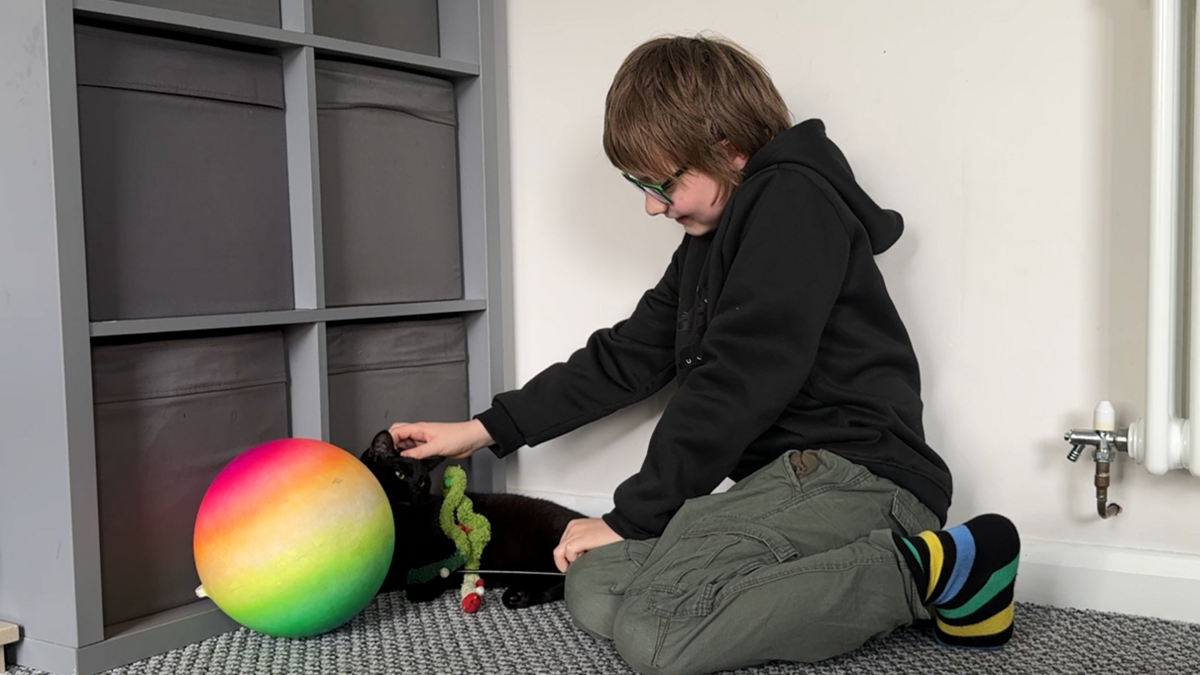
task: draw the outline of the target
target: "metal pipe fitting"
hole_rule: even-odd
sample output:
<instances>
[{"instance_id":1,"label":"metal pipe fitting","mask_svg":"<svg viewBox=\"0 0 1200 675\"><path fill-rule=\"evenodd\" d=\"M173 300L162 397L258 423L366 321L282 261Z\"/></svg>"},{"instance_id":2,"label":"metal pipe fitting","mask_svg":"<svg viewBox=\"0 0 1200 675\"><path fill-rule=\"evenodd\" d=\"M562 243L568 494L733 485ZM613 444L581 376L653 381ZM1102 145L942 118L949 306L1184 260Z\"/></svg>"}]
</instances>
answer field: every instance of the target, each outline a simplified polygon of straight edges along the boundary
<instances>
[{"instance_id":1,"label":"metal pipe fitting","mask_svg":"<svg viewBox=\"0 0 1200 675\"><path fill-rule=\"evenodd\" d=\"M1099 516L1104 519L1119 515L1122 511L1122 507L1116 503L1107 503L1108 496L1107 492L1110 484L1110 461L1096 461L1095 466L1095 477L1094 482L1096 490L1097 510Z\"/></svg>"},{"instance_id":2,"label":"metal pipe fitting","mask_svg":"<svg viewBox=\"0 0 1200 675\"><path fill-rule=\"evenodd\" d=\"M1111 481L1110 468L1118 452L1128 452L1129 442L1129 429L1118 430L1115 426L1115 413L1110 403L1103 401L1097 406L1094 416L1094 429L1072 429L1064 435L1064 440L1071 444L1071 449L1066 458L1073 462L1077 461L1086 447L1093 447L1091 458L1095 464L1094 484L1096 491L1096 506L1098 515L1104 520L1118 515L1124 510L1118 503L1108 503L1108 490Z\"/></svg>"}]
</instances>

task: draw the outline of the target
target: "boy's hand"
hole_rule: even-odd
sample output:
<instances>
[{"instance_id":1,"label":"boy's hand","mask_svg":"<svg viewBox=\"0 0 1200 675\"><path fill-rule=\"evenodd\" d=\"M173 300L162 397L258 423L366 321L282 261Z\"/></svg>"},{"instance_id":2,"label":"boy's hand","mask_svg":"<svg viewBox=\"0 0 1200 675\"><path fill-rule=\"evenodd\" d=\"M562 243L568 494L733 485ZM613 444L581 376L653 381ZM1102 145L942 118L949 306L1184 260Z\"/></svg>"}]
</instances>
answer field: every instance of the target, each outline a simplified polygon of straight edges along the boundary
<instances>
[{"instance_id":1,"label":"boy's hand","mask_svg":"<svg viewBox=\"0 0 1200 675\"><path fill-rule=\"evenodd\" d=\"M568 524L558 546L553 551L556 565L560 571L565 573L569 565L585 552L604 545L624 539L610 528L606 522L600 518L573 519Z\"/></svg>"},{"instance_id":2,"label":"boy's hand","mask_svg":"<svg viewBox=\"0 0 1200 675\"><path fill-rule=\"evenodd\" d=\"M490 435L476 418L466 422L454 423L395 423L389 429L396 448L400 450L403 456L421 459L433 456L441 456L453 459L463 459L470 456L476 450L489 445L494 442Z\"/></svg>"}]
</instances>

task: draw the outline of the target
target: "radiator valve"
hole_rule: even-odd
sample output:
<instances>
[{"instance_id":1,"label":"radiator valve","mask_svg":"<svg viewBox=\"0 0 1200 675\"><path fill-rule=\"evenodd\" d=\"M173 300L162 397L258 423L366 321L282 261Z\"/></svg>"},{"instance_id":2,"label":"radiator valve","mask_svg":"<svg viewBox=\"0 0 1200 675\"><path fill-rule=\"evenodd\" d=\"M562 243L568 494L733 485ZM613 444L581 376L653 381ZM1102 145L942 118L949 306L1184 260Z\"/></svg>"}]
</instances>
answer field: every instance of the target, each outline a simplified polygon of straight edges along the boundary
<instances>
[{"instance_id":1,"label":"radiator valve","mask_svg":"<svg viewBox=\"0 0 1200 675\"><path fill-rule=\"evenodd\" d=\"M1092 459L1095 464L1095 475L1094 482L1096 490L1097 510L1100 517L1106 519L1120 514L1123 510L1118 503L1108 503L1108 490L1110 483L1110 467L1118 452L1128 452L1128 429L1116 429L1114 408L1109 401L1101 401L1094 410L1093 429L1073 429L1066 433L1064 439L1073 446L1067 456L1070 461L1076 462L1086 447L1092 446Z\"/></svg>"}]
</instances>

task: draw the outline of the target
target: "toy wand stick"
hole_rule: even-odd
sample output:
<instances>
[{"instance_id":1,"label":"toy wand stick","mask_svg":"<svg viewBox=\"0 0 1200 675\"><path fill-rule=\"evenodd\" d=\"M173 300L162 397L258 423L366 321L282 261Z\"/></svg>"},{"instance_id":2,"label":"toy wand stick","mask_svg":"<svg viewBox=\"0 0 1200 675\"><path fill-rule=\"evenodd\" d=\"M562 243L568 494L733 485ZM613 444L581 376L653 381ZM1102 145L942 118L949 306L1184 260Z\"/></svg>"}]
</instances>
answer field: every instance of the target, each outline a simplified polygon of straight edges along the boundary
<instances>
[{"instance_id":1,"label":"toy wand stick","mask_svg":"<svg viewBox=\"0 0 1200 675\"><path fill-rule=\"evenodd\" d=\"M461 574L471 573L483 575L490 574L504 574L527 575L556 576L561 577L565 577L565 573L559 572L531 571L505 570L467 569L460 568L452 573Z\"/></svg>"}]
</instances>

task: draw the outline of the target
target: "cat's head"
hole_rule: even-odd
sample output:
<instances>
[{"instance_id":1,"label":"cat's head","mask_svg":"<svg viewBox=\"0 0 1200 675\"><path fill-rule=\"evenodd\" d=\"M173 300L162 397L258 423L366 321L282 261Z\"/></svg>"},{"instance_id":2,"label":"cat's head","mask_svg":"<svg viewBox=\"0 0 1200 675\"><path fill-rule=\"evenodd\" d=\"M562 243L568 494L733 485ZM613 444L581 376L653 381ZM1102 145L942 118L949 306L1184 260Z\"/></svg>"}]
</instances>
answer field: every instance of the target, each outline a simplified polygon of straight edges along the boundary
<instances>
[{"instance_id":1,"label":"cat's head","mask_svg":"<svg viewBox=\"0 0 1200 675\"><path fill-rule=\"evenodd\" d=\"M443 461L443 457L416 459L403 456L396 450L390 431L384 430L376 435L368 448L361 456L362 461L377 477L391 501L403 506L420 506L430 502L432 482L431 472Z\"/></svg>"}]
</instances>

